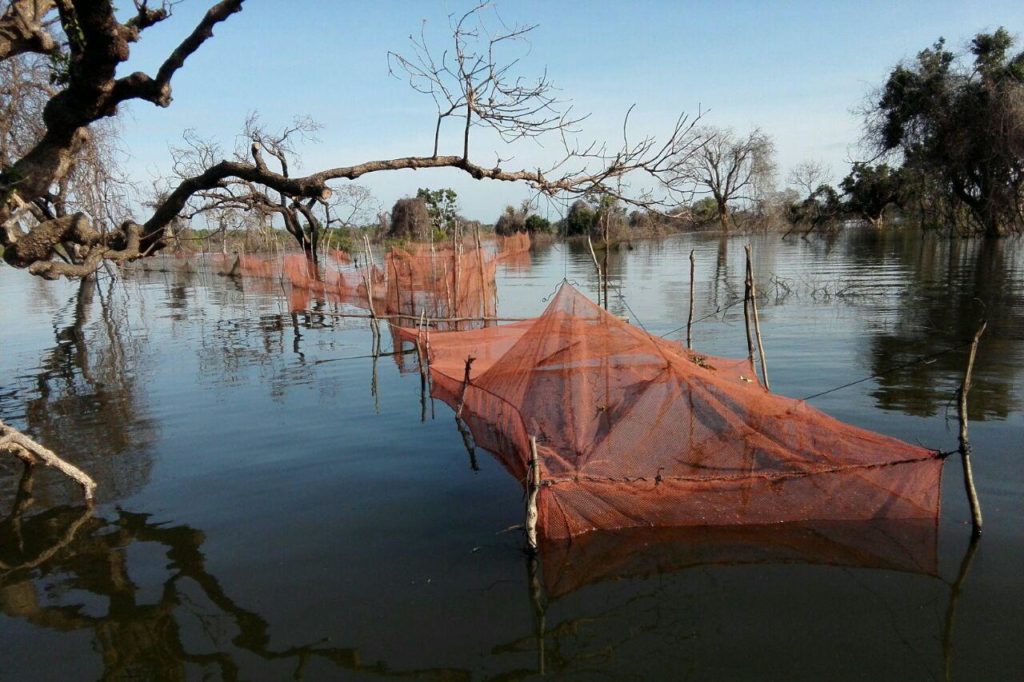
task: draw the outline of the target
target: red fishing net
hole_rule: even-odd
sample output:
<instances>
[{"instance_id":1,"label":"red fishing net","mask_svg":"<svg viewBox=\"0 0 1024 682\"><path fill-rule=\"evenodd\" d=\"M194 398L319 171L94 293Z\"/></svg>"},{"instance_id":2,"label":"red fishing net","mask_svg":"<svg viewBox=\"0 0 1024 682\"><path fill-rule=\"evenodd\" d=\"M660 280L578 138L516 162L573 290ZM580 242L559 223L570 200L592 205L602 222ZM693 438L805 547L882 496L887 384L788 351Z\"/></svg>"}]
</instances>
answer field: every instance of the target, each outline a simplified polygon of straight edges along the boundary
<instances>
[{"instance_id":1,"label":"red fishing net","mask_svg":"<svg viewBox=\"0 0 1024 682\"><path fill-rule=\"evenodd\" d=\"M529 321L465 331L435 332L399 331L403 339L428 347L433 393L455 407L464 395L463 416L478 445L490 450L519 480L525 480L530 460L530 436L536 437L542 483L539 498L539 529L552 540L600 529L716 525L760 525L787 522L886 519L937 519L942 461L938 453L839 422L800 401L768 393L757 380L751 362L696 354L673 342L653 337L602 310L572 287L564 284L541 316ZM462 382L468 357L473 358L469 385Z\"/></svg>"},{"instance_id":2,"label":"red fishing net","mask_svg":"<svg viewBox=\"0 0 1024 682\"><path fill-rule=\"evenodd\" d=\"M446 242L437 245L415 244L406 249L395 248L385 254L382 265L355 265L347 253L331 250L324 265L317 267L302 254L289 254L282 257L238 256L236 271L242 277L280 282L288 285L288 296L292 310L307 308L311 299L345 303L372 310L379 316L405 316L407 324L425 314L429 318L449 320L441 326L458 329L479 325L484 317L494 317L496 302L495 274L498 262L511 262L529 252L530 240L527 234L520 233L507 237L499 237L493 246L475 242L472 247Z\"/></svg>"}]
</instances>

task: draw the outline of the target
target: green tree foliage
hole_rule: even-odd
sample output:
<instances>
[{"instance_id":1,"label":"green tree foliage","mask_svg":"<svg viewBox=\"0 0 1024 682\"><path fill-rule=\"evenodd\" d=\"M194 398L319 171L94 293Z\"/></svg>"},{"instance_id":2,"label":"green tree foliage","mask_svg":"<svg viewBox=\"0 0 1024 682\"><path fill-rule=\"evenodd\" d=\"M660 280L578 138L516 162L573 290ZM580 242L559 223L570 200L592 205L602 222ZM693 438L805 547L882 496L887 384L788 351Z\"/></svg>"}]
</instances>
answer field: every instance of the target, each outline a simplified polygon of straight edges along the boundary
<instances>
[{"instance_id":1,"label":"green tree foliage","mask_svg":"<svg viewBox=\"0 0 1024 682\"><path fill-rule=\"evenodd\" d=\"M416 197L424 201L435 231L445 235L449 235L458 216L457 193L449 188L434 190L419 188Z\"/></svg>"},{"instance_id":2,"label":"green tree foliage","mask_svg":"<svg viewBox=\"0 0 1024 682\"><path fill-rule=\"evenodd\" d=\"M1024 52L1012 53L1013 37L1002 27L992 34L979 33L970 44L971 63L947 49L943 39L918 54L915 62L898 66L893 70L868 114L868 138L878 151L901 158L905 167L917 173L933 176L941 189L967 207L977 228L989 237L1024 228Z\"/></svg>"},{"instance_id":3,"label":"green tree foliage","mask_svg":"<svg viewBox=\"0 0 1024 682\"><path fill-rule=\"evenodd\" d=\"M903 206L903 177L899 170L895 170L885 164L871 165L857 161L853 166L850 174L842 180L840 187L846 196L846 211L869 221L874 227L879 228L883 226L886 209L890 206Z\"/></svg>"},{"instance_id":4,"label":"green tree foliage","mask_svg":"<svg viewBox=\"0 0 1024 682\"><path fill-rule=\"evenodd\" d=\"M540 234L551 233L553 230L553 226L549 219L543 217L536 214L532 214L527 217L525 224L526 231L531 234Z\"/></svg>"},{"instance_id":5,"label":"green tree foliage","mask_svg":"<svg viewBox=\"0 0 1024 682\"><path fill-rule=\"evenodd\" d=\"M495 224L495 233L504 236L526 231L526 224L529 212L529 202L524 201L521 206L517 208L511 205L507 205Z\"/></svg>"},{"instance_id":6,"label":"green tree foliage","mask_svg":"<svg viewBox=\"0 0 1024 682\"><path fill-rule=\"evenodd\" d=\"M529 200L524 200L518 208L511 205L507 205L495 224L495 233L499 235L509 235L524 231L531 234L540 233L549 233L553 231L553 227L549 220L533 213Z\"/></svg>"},{"instance_id":7,"label":"green tree foliage","mask_svg":"<svg viewBox=\"0 0 1024 682\"><path fill-rule=\"evenodd\" d=\"M565 232L566 236L580 236L589 234L594 230L597 223L597 212L592 206L582 199L579 199L571 205L565 220Z\"/></svg>"},{"instance_id":8,"label":"green tree foliage","mask_svg":"<svg viewBox=\"0 0 1024 682\"><path fill-rule=\"evenodd\" d=\"M836 222L842 215L843 207L838 193L833 187L827 184L822 184L817 187L807 198L799 202L790 204L787 218L794 227L801 226L806 226L808 233L816 229L822 228Z\"/></svg>"},{"instance_id":9,"label":"green tree foliage","mask_svg":"<svg viewBox=\"0 0 1024 682\"><path fill-rule=\"evenodd\" d=\"M719 215L718 210L718 205L715 199L710 196L705 196L692 204L691 208L691 212L693 219L696 224L703 224L718 219Z\"/></svg>"}]
</instances>

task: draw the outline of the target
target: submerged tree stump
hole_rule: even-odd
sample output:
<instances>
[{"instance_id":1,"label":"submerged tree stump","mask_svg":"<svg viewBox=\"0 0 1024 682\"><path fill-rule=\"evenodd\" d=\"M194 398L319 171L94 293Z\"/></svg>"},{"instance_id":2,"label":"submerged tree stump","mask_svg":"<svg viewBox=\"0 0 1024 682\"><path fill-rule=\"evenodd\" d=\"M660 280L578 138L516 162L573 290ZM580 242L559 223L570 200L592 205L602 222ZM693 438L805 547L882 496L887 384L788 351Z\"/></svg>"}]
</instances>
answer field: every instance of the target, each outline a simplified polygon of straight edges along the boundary
<instances>
[{"instance_id":1,"label":"submerged tree stump","mask_svg":"<svg viewBox=\"0 0 1024 682\"><path fill-rule=\"evenodd\" d=\"M6 452L19 458L29 466L43 465L55 468L74 480L82 486L85 500L90 506L94 501L94 496L97 485L93 479L80 469L67 462L51 451L17 430L0 421L0 453Z\"/></svg>"}]
</instances>

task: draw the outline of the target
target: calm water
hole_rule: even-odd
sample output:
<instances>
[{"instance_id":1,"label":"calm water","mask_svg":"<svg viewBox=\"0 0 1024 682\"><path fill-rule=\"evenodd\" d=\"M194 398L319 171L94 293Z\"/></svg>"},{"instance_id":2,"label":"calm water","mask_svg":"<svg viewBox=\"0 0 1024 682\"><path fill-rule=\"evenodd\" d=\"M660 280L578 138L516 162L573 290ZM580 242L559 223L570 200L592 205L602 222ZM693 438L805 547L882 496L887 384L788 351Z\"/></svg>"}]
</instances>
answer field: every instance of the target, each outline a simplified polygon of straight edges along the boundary
<instances>
[{"instance_id":1,"label":"calm water","mask_svg":"<svg viewBox=\"0 0 1024 682\"><path fill-rule=\"evenodd\" d=\"M561 679L748 679L969 680L1024 679L1024 389L1024 245L1019 240L988 244L852 232L836 239L780 242L777 236L753 238L770 377L774 391L800 398L873 375L881 375L809 401L840 420L947 451L957 446L953 395L966 361L965 343L983 318L989 320L970 397L976 478L985 516L985 536L970 556L968 515L957 458L947 459L937 553L918 570L887 570L855 556L834 566L758 549L779 539L743 537L744 552L724 551L722 537L683 538L643 551L644 538L612 539L595 554L570 556L576 578L561 583L525 558L521 532L506 530L522 521L522 489L485 451L469 457L447 405L428 405L424 422L414 356L369 357L372 337L363 321L323 316L337 307L291 313L281 287L238 283L169 258L91 287L41 281L0 266L0 416L80 465L98 479L100 503L91 515L77 506L77 490L59 478L41 471L17 494L22 466L8 457L0 466L0 680L113 679L377 679L518 679L544 674ZM690 248L697 249L697 349L737 357L745 353L741 297L745 238L701 237L635 243L612 255L613 309L655 333L684 339ZM532 261L498 269L501 314L535 316L564 277L595 295L589 252L555 244L535 251Z\"/></svg>"}]
</instances>

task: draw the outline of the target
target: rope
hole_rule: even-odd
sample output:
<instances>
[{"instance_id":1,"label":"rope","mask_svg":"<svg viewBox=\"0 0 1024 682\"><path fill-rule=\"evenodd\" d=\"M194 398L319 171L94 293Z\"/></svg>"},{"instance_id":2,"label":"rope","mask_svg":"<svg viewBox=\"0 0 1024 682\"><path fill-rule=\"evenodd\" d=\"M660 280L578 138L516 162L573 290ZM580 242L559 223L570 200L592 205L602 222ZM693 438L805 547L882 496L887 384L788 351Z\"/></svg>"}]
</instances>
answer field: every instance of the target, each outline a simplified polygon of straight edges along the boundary
<instances>
[{"instance_id":1,"label":"rope","mask_svg":"<svg viewBox=\"0 0 1024 682\"><path fill-rule=\"evenodd\" d=\"M719 306L712 312L693 320L693 324L715 317L720 313L728 310L734 306L743 302L743 298L738 298L733 301L723 306ZM686 329L686 324L659 335L662 339L672 334Z\"/></svg>"},{"instance_id":2,"label":"rope","mask_svg":"<svg viewBox=\"0 0 1024 682\"><path fill-rule=\"evenodd\" d=\"M938 358L951 352L959 350L971 344L973 341L967 341L955 346L906 362L898 364L883 372L875 373L830 389L807 396L803 400L808 400L826 395L876 378L880 378L888 375L896 371L933 361Z\"/></svg>"},{"instance_id":3,"label":"rope","mask_svg":"<svg viewBox=\"0 0 1024 682\"><path fill-rule=\"evenodd\" d=\"M637 314L635 313L622 293L621 287L614 284L609 285L615 290L619 299L629 312L632 317L646 334L652 336Z\"/></svg>"}]
</instances>

